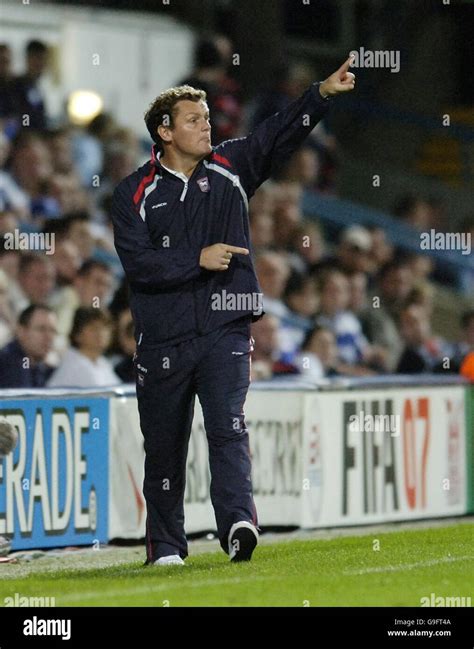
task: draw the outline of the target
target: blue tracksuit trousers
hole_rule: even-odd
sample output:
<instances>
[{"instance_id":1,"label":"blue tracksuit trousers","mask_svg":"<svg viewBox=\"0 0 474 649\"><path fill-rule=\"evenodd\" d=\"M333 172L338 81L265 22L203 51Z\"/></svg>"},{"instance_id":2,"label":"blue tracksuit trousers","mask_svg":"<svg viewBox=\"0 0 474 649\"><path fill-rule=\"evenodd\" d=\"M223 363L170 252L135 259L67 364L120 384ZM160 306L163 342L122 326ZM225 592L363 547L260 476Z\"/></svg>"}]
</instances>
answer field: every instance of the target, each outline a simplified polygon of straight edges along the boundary
<instances>
[{"instance_id":1,"label":"blue tracksuit trousers","mask_svg":"<svg viewBox=\"0 0 474 649\"><path fill-rule=\"evenodd\" d=\"M175 345L146 350L138 347L135 362L140 423L145 443L145 474L143 490L147 507L146 541L147 547L147 562L151 563L161 556L177 554L184 558L189 554L184 528L184 498L186 461L196 394L201 404L209 449L211 480L210 492L221 547L228 552L228 532L235 522L245 520L259 527L252 491L248 432L246 428L243 409L250 382L251 317L246 316L229 323L212 332Z\"/></svg>"}]
</instances>

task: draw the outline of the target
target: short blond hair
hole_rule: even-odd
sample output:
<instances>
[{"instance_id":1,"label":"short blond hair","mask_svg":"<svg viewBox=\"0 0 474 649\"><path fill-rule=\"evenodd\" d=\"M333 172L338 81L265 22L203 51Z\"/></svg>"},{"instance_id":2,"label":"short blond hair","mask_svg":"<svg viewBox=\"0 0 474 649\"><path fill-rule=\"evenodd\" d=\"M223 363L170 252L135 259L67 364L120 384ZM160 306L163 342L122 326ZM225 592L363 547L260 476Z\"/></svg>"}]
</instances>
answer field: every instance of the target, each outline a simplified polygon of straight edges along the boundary
<instances>
[{"instance_id":1,"label":"short blond hair","mask_svg":"<svg viewBox=\"0 0 474 649\"><path fill-rule=\"evenodd\" d=\"M206 92L188 85L183 85L170 88L160 94L150 105L144 116L145 122L152 139L156 143L162 148L163 146L162 140L158 133L158 127L163 124L165 120L165 115L168 119L166 124L173 127L173 117L175 113L176 104L180 101L187 100L196 102L208 100Z\"/></svg>"}]
</instances>

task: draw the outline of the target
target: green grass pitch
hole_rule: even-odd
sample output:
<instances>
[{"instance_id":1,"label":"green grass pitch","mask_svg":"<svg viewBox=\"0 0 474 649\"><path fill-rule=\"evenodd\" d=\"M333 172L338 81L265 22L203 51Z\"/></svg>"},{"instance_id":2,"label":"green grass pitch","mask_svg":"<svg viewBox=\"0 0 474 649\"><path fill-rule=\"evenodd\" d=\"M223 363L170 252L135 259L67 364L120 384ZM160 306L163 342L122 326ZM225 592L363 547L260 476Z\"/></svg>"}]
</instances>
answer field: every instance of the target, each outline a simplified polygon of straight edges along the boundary
<instances>
[{"instance_id":1,"label":"green grass pitch","mask_svg":"<svg viewBox=\"0 0 474 649\"><path fill-rule=\"evenodd\" d=\"M28 597L54 597L56 606L280 606L288 607L315 606L420 606L422 597L430 597L432 592L438 597L474 597L474 523L463 523L449 526L335 538L328 540L297 540L263 544L257 548L251 563L231 564L223 552L208 552L188 557L185 566L143 567L144 552L142 547L107 549L59 558L43 558L25 563L0 565L0 606L4 605L5 598L17 594Z\"/></svg>"}]
</instances>

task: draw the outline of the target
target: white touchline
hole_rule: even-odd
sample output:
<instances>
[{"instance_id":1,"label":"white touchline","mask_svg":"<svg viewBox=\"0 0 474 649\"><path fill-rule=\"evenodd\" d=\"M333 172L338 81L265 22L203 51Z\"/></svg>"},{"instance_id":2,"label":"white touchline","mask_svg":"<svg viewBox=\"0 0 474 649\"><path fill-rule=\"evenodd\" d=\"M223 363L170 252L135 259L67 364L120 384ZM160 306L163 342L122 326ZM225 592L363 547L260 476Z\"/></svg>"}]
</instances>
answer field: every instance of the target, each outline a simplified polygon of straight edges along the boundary
<instances>
[{"instance_id":1,"label":"white touchline","mask_svg":"<svg viewBox=\"0 0 474 649\"><path fill-rule=\"evenodd\" d=\"M448 563L466 560L474 560L474 555L466 555L468 556L454 557L444 557L442 558L408 564L400 564L396 566L386 566L372 567L356 570L348 570L343 572L344 575L358 575L374 573L394 572L423 567L427 567L444 563Z\"/></svg>"},{"instance_id":2,"label":"white touchline","mask_svg":"<svg viewBox=\"0 0 474 649\"><path fill-rule=\"evenodd\" d=\"M80 601L87 599L100 599L105 600L109 597L132 597L136 594L165 591L169 591L170 583L158 584L140 587L115 590L89 591L61 596L61 603ZM240 577L216 580L207 580L195 581L186 585L186 588L197 588L215 585L220 585L260 581L284 579L283 577L269 576L254 576L250 575L247 577Z\"/></svg>"}]
</instances>

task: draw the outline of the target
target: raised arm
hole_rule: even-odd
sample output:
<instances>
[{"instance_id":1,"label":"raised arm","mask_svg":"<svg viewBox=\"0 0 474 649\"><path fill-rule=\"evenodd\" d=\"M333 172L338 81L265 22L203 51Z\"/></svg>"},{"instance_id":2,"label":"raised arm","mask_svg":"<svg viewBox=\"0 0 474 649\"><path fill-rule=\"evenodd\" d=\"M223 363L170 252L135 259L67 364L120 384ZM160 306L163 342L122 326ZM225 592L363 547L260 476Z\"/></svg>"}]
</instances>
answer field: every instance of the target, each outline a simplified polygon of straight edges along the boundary
<instances>
[{"instance_id":1,"label":"raised arm","mask_svg":"<svg viewBox=\"0 0 474 649\"><path fill-rule=\"evenodd\" d=\"M239 176L240 181L249 199L264 181L298 149L327 111L332 97L353 90L356 76L348 71L354 57L349 57L341 67L324 81L312 84L303 94L285 109L269 117L260 124L246 137L224 142L216 148L215 152L230 162L234 174Z\"/></svg>"}]
</instances>

